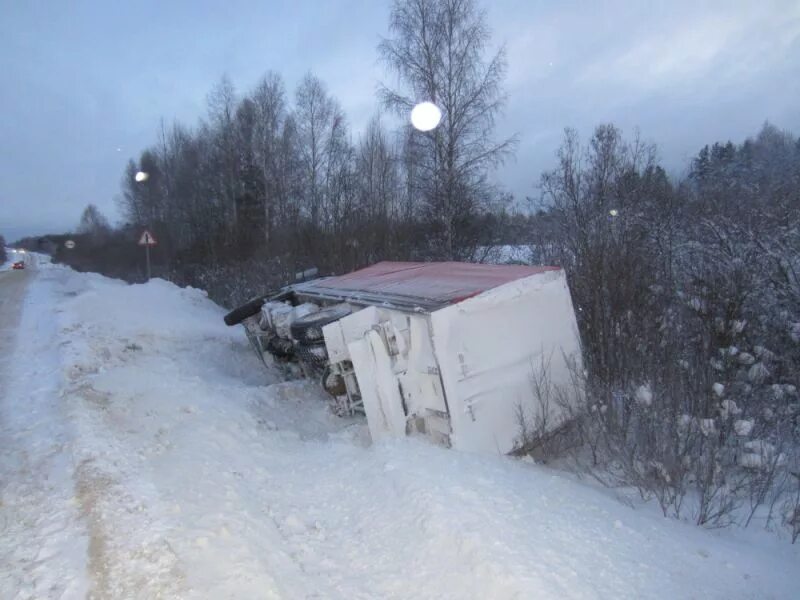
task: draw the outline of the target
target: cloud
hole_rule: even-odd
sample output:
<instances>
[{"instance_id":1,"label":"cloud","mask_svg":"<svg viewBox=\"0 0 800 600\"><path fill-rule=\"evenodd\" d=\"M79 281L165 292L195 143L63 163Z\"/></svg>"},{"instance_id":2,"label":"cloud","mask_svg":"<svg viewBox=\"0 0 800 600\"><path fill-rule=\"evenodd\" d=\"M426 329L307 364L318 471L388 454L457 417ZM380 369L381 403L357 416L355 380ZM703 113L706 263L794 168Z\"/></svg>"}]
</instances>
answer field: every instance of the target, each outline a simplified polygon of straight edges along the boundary
<instances>
[{"instance_id":1,"label":"cloud","mask_svg":"<svg viewBox=\"0 0 800 600\"><path fill-rule=\"evenodd\" d=\"M309 69L321 77L343 105L355 138L378 107L375 90L378 80L392 82L378 61L376 46L388 23L388 3L369 0L293 3L264 0L231 0L221 15L219 5L208 1L113 3L98 0L82 3L6 3L0 23L0 69L5 74L0 92L0 198L2 227L62 228L73 227L86 203L95 202L114 219L114 201L126 160L154 141L160 120L178 119L192 127L205 111L205 95L225 72L241 92L249 90L268 69L284 75L290 100L296 84ZM677 171L704 143L751 136L765 119L800 133L800 77L800 3L796 0L658 1L586 0L477 0L486 8L495 49L506 44L509 67L506 89L510 98L505 116L498 121L498 136L520 134L518 157L497 173L496 179L519 197L534 194L540 171L552 167L563 127L577 127L586 138L597 123L612 121L629 131L638 126L646 138L657 141L667 167Z\"/></svg>"},{"instance_id":2,"label":"cloud","mask_svg":"<svg viewBox=\"0 0 800 600\"><path fill-rule=\"evenodd\" d=\"M753 3L706 14L689 14L687 18L670 20L630 36L626 42L602 54L598 59L589 61L578 78L579 83L590 85L623 85L627 91L654 92L676 86L687 89L704 82L719 86L733 82L747 83L749 78L782 62L800 38L800 2L788 11L767 10L763 5Z\"/></svg>"},{"instance_id":3,"label":"cloud","mask_svg":"<svg viewBox=\"0 0 800 600\"><path fill-rule=\"evenodd\" d=\"M800 110L795 100L800 94L800 3L793 0L766 2L613 2L589 3L568 1L550 4L522 1L495 3L489 10L497 40L507 42L509 66L507 115L500 123L501 133L520 132L521 143L515 163L500 170L496 179L510 187L518 197L535 194L540 172L555 165L554 154L565 126L577 128L585 139L598 123L613 122L629 133L639 128L643 136L657 143L666 168L680 174L691 157L705 144L720 140L743 140L767 120L800 133Z\"/></svg>"}]
</instances>

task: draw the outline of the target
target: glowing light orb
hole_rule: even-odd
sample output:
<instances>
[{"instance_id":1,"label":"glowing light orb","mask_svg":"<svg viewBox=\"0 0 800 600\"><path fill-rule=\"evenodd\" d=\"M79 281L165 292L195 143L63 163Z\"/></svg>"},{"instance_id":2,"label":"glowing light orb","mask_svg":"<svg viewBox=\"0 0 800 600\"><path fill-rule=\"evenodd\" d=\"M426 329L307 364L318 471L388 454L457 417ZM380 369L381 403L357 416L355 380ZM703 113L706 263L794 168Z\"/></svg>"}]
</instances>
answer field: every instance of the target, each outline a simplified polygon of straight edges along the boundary
<instances>
[{"instance_id":1,"label":"glowing light orb","mask_svg":"<svg viewBox=\"0 0 800 600\"><path fill-rule=\"evenodd\" d=\"M618 216L619 213L617 209L610 209L609 212L610 216L614 217Z\"/></svg>"},{"instance_id":2,"label":"glowing light orb","mask_svg":"<svg viewBox=\"0 0 800 600\"><path fill-rule=\"evenodd\" d=\"M149 174L145 172L141 171L140 171L135 174L135 181L138 182L142 182L147 181L148 177L149 179Z\"/></svg>"},{"instance_id":3,"label":"glowing light orb","mask_svg":"<svg viewBox=\"0 0 800 600\"><path fill-rule=\"evenodd\" d=\"M410 117L412 125L418 130L424 132L433 130L438 126L441 120L442 116L441 110L437 106L431 102L426 101L418 104L412 109Z\"/></svg>"}]
</instances>

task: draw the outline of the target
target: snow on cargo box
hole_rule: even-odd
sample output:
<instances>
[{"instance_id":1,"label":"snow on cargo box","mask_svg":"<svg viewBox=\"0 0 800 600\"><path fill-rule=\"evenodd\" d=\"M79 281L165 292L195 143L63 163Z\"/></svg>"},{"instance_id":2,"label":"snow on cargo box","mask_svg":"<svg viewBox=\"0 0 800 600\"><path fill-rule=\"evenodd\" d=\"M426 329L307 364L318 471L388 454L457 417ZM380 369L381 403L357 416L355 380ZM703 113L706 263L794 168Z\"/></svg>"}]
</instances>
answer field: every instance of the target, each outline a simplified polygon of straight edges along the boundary
<instances>
[{"instance_id":1,"label":"snow on cargo box","mask_svg":"<svg viewBox=\"0 0 800 600\"><path fill-rule=\"evenodd\" d=\"M575 316L564 272L560 268L486 264L382 262L349 274L289 286L262 305L259 323L270 322L269 313L287 304L319 304L323 309L296 320L292 325L294 348L306 375L319 377L340 410L364 412L373 440L415 434L439 444L468 451L509 453L519 444L521 413L530 423L546 417L545 431L562 425L565 415L563 402L577 402L570 369L581 368L580 346ZM561 388L561 402L540 403L535 396L533 381L545 370L550 388ZM285 352L287 340L278 343L272 338L256 347L280 346Z\"/></svg>"}]
</instances>

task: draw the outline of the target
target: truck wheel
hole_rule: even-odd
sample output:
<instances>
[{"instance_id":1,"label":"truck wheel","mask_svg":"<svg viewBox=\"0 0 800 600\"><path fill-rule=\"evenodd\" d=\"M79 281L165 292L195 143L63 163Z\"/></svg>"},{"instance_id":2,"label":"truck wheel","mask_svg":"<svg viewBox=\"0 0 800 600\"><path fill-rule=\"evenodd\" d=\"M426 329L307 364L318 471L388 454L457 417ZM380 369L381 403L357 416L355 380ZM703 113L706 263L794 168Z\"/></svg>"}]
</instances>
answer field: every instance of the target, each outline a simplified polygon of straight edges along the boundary
<instances>
[{"instance_id":1,"label":"truck wheel","mask_svg":"<svg viewBox=\"0 0 800 600\"><path fill-rule=\"evenodd\" d=\"M301 344L312 344L323 340L323 335L322 330L323 326L336 321L348 315L353 311L345 304L341 304L325 308L317 312L306 315L295 320L290 324L291 336Z\"/></svg>"},{"instance_id":2,"label":"truck wheel","mask_svg":"<svg viewBox=\"0 0 800 600\"><path fill-rule=\"evenodd\" d=\"M338 373L334 373L330 365L327 365L324 370L321 379L322 386L332 397L344 396L347 392L346 384L342 376Z\"/></svg>"},{"instance_id":3,"label":"truck wheel","mask_svg":"<svg viewBox=\"0 0 800 600\"><path fill-rule=\"evenodd\" d=\"M229 326L237 325L247 318L256 314L260 311L265 301L265 297L258 297L234 309L224 316L224 322Z\"/></svg>"},{"instance_id":4,"label":"truck wheel","mask_svg":"<svg viewBox=\"0 0 800 600\"><path fill-rule=\"evenodd\" d=\"M296 344L295 349L296 354L299 360L306 365L315 369L321 369L328 364L328 359L327 350L323 340L313 343L300 343Z\"/></svg>"}]
</instances>

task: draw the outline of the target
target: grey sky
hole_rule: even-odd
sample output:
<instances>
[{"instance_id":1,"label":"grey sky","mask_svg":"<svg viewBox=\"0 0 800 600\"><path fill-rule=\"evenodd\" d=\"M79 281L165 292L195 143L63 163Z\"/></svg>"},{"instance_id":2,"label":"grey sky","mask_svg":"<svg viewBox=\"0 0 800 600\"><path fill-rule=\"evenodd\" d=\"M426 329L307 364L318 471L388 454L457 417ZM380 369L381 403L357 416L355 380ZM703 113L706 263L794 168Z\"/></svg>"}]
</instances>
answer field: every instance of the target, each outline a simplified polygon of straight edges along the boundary
<instances>
[{"instance_id":1,"label":"grey sky","mask_svg":"<svg viewBox=\"0 0 800 600\"><path fill-rule=\"evenodd\" d=\"M378 80L389 80L377 61L376 44L386 30L389 3L377 0L229 1L45 2L30 0L0 0L0 232L10 239L29 234L71 229L87 203L94 202L115 221L114 200L126 161L154 141L160 118L193 124L204 113L206 92L226 72L240 90L248 90L267 69L282 73L290 90L309 69L321 77L344 106L356 137L377 106L374 93ZM518 197L535 194L539 173L550 166L564 126L576 127L585 138L595 124L612 120L629 133L637 126L644 137L658 143L665 166L678 174L701 145L724 138L739 141L756 132L765 119L800 134L800 2L794 0L627 2L593 2L497 0L485 3L496 46L507 44L509 103L498 133L519 133L521 143L516 160L498 172L498 179Z\"/></svg>"}]
</instances>

